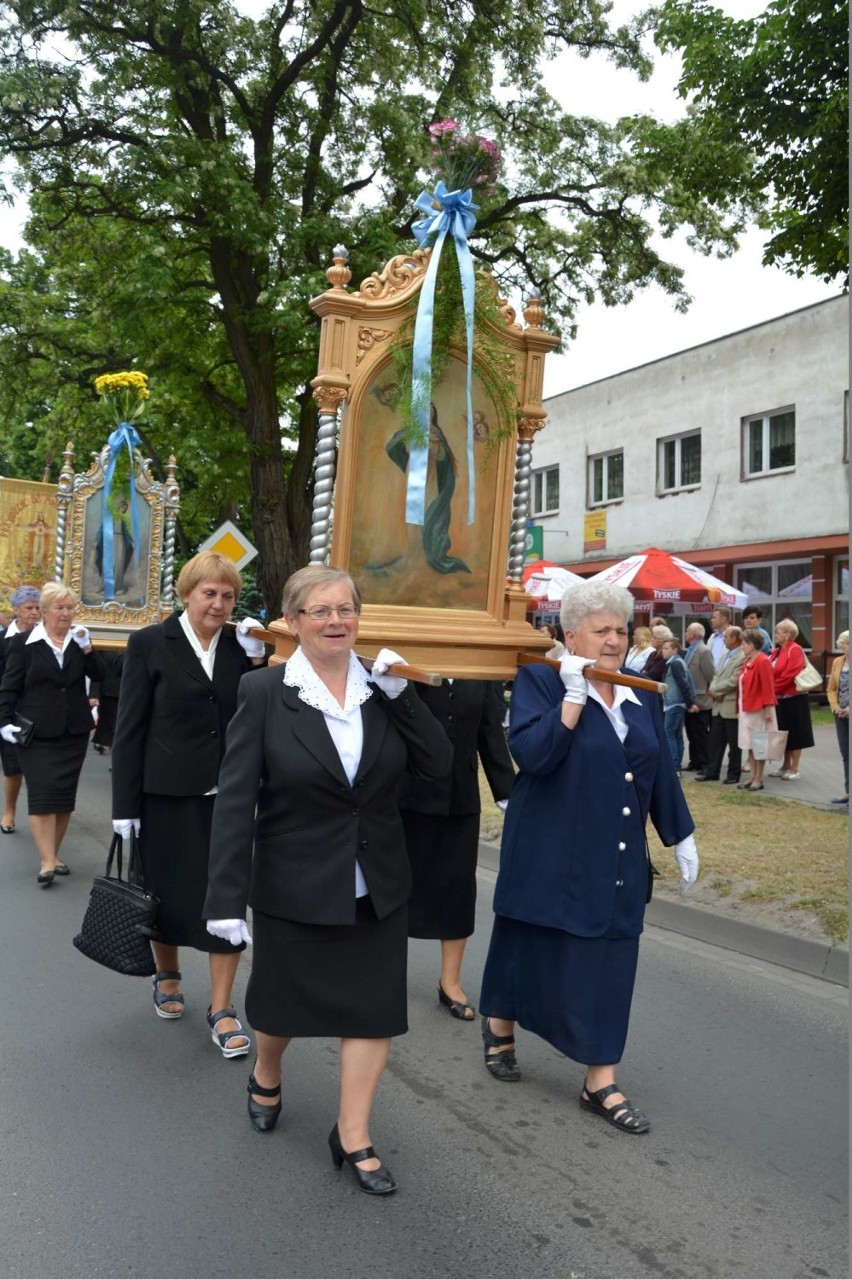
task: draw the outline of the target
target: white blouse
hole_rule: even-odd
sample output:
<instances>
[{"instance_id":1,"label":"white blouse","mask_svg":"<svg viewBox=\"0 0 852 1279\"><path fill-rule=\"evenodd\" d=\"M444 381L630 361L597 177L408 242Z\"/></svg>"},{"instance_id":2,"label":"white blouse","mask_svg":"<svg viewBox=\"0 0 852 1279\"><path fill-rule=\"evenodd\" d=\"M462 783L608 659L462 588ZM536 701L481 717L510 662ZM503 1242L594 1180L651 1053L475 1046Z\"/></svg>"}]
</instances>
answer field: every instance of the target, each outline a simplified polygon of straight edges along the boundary
<instances>
[{"instance_id":1,"label":"white blouse","mask_svg":"<svg viewBox=\"0 0 852 1279\"><path fill-rule=\"evenodd\" d=\"M354 782L360 762L363 746L363 728L361 707L372 695L372 687L363 668L354 653L350 653L344 705L342 707L318 675L299 646L287 661L284 679L285 685L296 688L301 701L322 713L327 727L350 785ZM355 865L355 898L368 895L369 889L357 858Z\"/></svg>"}]
</instances>

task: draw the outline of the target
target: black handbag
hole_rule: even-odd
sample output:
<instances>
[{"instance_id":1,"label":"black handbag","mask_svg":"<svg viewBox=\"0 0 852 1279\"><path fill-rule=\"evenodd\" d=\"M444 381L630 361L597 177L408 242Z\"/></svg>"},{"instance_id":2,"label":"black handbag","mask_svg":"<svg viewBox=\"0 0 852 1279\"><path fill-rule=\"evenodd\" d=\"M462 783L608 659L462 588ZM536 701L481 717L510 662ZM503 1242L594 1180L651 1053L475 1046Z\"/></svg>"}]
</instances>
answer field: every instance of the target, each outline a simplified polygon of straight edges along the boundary
<instances>
[{"instance_id":1,"label":"black handbag","mask_svg":"<svg viewBox=\"0 0 852 1279\"><path fill-rule=\"evenodd\" d=\"M122 879L122 836L115 834L110 848L105 875L95 877L80 933L72 939L74 946L90 959L124 975L151 976L157 971L150 940L158 936L156 926L158 899L147 892L141 879L141 861L135 835L131 835L128 879ZM114 860L117 868L117 877L111 874Z\"/></svg>"},{"instance_id":2,"label":"black handbag","mask_svg":"<svg viewBox=\"0 0 852 1279\"><path fill-rule=\"evenodd\" d=\"M16 712L12 716L11 724L21 729L20 733L16 736L15 745L22 747L28 746L33 736L35 729L35 723Z\"/></svg>"}]
</instances>

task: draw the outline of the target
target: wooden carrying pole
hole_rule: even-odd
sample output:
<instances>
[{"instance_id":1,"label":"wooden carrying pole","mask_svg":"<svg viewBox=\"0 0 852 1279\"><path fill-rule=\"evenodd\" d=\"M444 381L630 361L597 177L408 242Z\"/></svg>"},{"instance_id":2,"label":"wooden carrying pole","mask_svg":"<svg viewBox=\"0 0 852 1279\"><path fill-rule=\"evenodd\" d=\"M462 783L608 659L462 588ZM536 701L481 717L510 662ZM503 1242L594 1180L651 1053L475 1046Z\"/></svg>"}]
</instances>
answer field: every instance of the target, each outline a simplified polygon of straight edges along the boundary
<instances>
[{"instance_id":1,"label":"wooden carrying pole","mask_svg":"<svg viewBox=\"0 0 852 1279\"><path fill-rule=\"evenodd\" d=\"M660 682L644 679L640 676L630 675L620 672L614 672L593 666L587 666L583 672L587 679L663 694L666 690L666 685ZM523 666L531 664L545 664L558 673L560 668L560 661L533 653L519 653L517 658L518 666Z\"/></svg>"},{"instance_id":2,"label":"wooden carrying pole","mask_svg":"<svg viewBox=\"0 0 852 1279\"><path fill-rule=\"evenodd\" d=\"M441 675L405 664L392 664L385 673L391 676L405 679L432 687L440 686L443 680ZM249 632L253 637L261 639L266 644L275 645L277 637L275 633L262 628L252 628ZM356 654L357 659L368 672L372 670L374 659ZM235 627L236 623L228 623L228 625Z\"/></svg>"}]
</instances>

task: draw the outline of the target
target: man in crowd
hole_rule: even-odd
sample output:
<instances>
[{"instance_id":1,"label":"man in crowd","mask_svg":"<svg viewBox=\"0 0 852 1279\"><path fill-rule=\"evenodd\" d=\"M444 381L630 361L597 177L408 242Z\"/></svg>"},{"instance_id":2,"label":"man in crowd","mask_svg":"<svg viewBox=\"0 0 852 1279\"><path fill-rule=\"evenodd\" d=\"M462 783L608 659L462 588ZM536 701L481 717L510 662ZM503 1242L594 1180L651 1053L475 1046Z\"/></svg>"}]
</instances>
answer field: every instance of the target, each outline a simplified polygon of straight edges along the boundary
<instances>
[{"instance_id":1,"label":"man in crowd","mask_svg":"<svg viewBox=\"0 0 852 1279\"><path fill-rule=\"evenodd\" d=\"M729 626L724 633L725 655L709 686L709 692L713 700L707 766L703 774L699 774L696 781L719 781L726 746L728 750L728 765L724 785L735 785L739 782L741 773L741 750L738 744L738 712L737 708L738 676L744 657L741 645L742 629L736 626Z\"/></svg>"},{"instance_id":2,"label":"man in crowd","mask_svg":"<svg viewBox=\"0 0 852 1279\"><path fill-rule=\"evenodd\" d=\"M708 641L708 646L713 659L714 670L718 670L726 651L724 641L724 632L731 623L732 614L729 608L722 606L716 606L711 615L711 623L712 633Z\"/></svg>"},{"instance_id":3,"label":"man in crowd","mask_svg":"<svg viewBox=\"0 0 852 1279\"><path fill-rule=\"evenodd\" d=\"M754 605L749 605L744 612L743 629L751 629L757 631L761 636L763 640L762 652L768 655L772 650L772 644L768 632L763 628L762 623L763 614L760 608Z\"/></svg>"},{"instance_id":4,"label":"man in crowd","mask_svg":"<svg viewBox=\"0 0 852 1279\"><path fill-rule=\"evenodd\" d=\"M704 625L699 622L693 622L686 629L685 637L687 646L684 658L687 669L692 679L695 693L694 704L697 708L686 714L685 725L689 753L686 771L705 772L708 761L709 738L713 700L709 692L709 686L714 674L714 662L705 640Z\"/></svg>"}]
</instances>

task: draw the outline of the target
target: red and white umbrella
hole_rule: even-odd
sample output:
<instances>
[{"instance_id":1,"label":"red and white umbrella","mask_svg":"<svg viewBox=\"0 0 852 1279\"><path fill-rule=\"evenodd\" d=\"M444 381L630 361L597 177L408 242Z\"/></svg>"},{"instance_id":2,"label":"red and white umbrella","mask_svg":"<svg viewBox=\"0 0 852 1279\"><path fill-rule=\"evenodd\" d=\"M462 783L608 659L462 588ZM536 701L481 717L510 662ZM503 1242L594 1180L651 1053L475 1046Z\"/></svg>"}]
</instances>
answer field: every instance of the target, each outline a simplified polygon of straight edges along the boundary
<instances>
[{"instance_id":1,"label":"red and white umbrella","mask_svg":"<svg viewBox=\"0 0 852 1279\"><path fill-rule=\"evenodd\" d=\"M581 583L584 579L562 567L550 562L539 560L526 565L523 572L523 582L525 591L534 598L557 602L561 600L566 590L571 586Z\"/></svg>"},{"instance_id":2,"label":"red and white umbrella","mask_svg":"<svg viewBox=\"0 0 852 1279\"><path fill-rule=\"evenodd\" d=\"M626 587L633 594L637 607L644 605L651 608L661 605L672 605L674 611L681 611L678 606L686 606L682 611L697 611L687 606L723 604L733 608L742 609L749 603L747 595L700 568L678 557L655 548L648 548L600 572L587 580Z\"/></svg>"}]
</instances>

